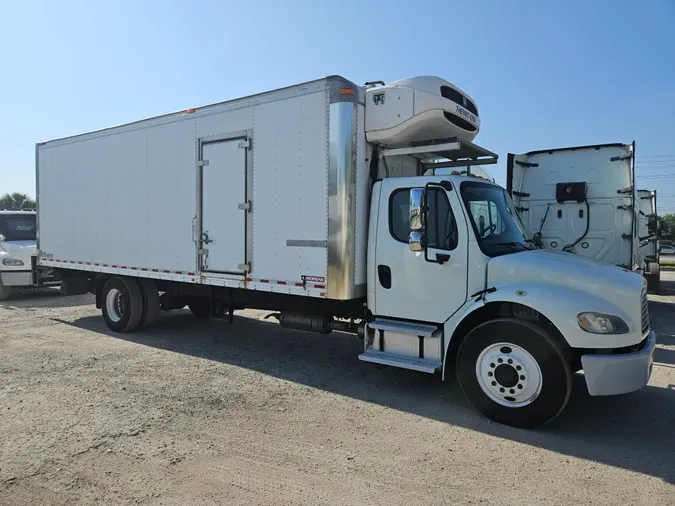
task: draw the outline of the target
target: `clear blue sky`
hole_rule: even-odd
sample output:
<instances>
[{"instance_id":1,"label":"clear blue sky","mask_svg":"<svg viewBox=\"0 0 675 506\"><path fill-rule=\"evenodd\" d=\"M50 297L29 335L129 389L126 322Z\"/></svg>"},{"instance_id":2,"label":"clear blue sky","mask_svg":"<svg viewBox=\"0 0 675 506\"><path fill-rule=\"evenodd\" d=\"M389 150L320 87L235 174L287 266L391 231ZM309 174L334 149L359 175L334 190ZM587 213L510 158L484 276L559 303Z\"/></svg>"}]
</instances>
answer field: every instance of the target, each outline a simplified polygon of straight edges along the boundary
<instances>
[{"instance_id":1,"label":"clear blue sky","mask_svg":"<svg viewBox=\"0 0 675 506\"><path fill-rule=\"evenodd\" d=\"M211 103L333 74L341 74L359 84L371 79L389 81L415 75L439 75L472 94L481 112L482 129L475 142L500 154L500 164L491 171L503 183L506 154L550 147L637 140L638 176L658 175L639 179L639 187L660 189L661 212L675 212L675 0L616 1L572 0L557 2L526 1L363 1L173 1L169 0L51 1L0 2L0 77L0 192L19 191L34 195L34 143L191 107Z\"/></svg>"}]
</instances>

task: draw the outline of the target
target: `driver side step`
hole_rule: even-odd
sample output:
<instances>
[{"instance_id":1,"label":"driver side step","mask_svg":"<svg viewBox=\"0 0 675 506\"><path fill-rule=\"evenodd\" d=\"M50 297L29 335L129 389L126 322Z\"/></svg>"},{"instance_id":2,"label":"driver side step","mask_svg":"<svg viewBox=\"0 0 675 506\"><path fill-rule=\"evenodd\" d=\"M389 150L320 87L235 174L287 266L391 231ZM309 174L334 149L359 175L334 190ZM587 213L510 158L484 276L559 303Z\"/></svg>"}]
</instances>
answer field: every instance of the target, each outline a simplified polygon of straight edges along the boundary
<instances>
[{"instance_id":1,"label":"driver side step","mask_svg":"<svg viewBox=\"0 0 675 506\"><path fill-rule=\"evenodd\" d=\"M442 362L428 359L421 359L413 357L406 357L390 353L370 350L361 354L358 358L363 361L384 365L408 369L433 374L440 367L442 366Z\"/></svg>"},{"instance_id":2,"label":"driver side step","mask_svg":"<svg viewBox=\"0 0 675 506\"><path fill-rule=\"evenodd\" d=\"M443 331L436 325L398 320L387 318L377 318L373 321L368 323L367 327L364 352L358 358L363 361L413 370L433 374L442 364L443 338Z\"/></svg>"}]
</instances>

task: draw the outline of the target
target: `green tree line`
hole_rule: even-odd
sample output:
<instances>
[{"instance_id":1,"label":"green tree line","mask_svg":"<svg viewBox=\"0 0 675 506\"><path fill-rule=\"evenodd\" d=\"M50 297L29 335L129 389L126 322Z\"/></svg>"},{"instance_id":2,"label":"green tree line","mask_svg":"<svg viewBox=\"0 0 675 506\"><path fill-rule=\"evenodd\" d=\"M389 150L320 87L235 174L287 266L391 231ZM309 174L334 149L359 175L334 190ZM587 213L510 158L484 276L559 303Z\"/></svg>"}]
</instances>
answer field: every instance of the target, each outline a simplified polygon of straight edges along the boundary
<instances>
[{"instance_id":1,"label":"green tree line","mask_svg":"<svg viewBox=\"0 0 675 506\"><path fill-rule=\"evenodd\" d=\"M19 209L34 209L36 206L36 202L28 197L28 195L17 192L12 193L6 193L0 197L0 209L16 208Z\"/></svg>"}]
</instances>

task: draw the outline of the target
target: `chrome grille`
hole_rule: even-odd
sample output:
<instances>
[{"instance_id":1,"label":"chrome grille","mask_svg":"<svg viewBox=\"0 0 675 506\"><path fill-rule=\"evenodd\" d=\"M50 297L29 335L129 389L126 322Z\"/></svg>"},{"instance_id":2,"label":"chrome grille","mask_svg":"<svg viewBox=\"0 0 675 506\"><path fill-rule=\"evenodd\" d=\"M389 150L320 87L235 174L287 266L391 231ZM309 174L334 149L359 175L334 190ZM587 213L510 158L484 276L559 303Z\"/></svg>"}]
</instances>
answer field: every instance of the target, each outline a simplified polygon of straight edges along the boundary
<instances>
[{"instance_id":1,"label":"chrome grille","mask_svg":"<svg viewBox=\"0 0 675 506\"><path fill-rule=\"evenodd\" d=\"M650 325L647 292L644 288L642 292L641 309L642 333L643 335L649 331Z\"/></svg>"}]
</instances>

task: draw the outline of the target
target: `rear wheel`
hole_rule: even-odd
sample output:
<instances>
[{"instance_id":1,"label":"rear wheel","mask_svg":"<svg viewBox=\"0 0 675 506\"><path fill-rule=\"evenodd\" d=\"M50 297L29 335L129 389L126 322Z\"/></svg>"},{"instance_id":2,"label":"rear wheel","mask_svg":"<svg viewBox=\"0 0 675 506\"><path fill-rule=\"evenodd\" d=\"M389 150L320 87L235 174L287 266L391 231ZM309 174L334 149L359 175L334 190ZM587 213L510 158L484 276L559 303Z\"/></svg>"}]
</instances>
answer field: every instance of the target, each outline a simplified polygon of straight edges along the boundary
<instances>
[{"instance_id":1,"label":"rear wheel","mask_svg":"<svg viewBox=\"0 0 675 506\"><path fill-rule=\"evenodd\" d=\"M135 280L126 278L111 278L104 284L102 295L102 311L105 322L110 329L116 332L130 332L136 330L139 326L143 312L143 301L141 291Z\"/></svg>"},{"instance_id":2,"label":"rear wheel","mask_svg":"<svg viewBox=\"0 0 675 506\"><path fill-rule=\"evenodd\" d=\"M140 328L143 328L151 326L155 323L159 315L160 309L160 304L159 293L156 284L151 279L139 279L138 282L141 292L143 308L142 309L142 315L140 324Z\"/></svg>"},{"instance_id":3,"label":"rear wheel","mask_svg":"<svg viewBox=\"0 0 675 506\"><path fill-rule=\"evenodd\" d=\"M5 286L0 279L0 301L4 301L8 299L11 295L12 289L11 291L11 287Z\"/></svg>"},{"instance_id":4,"label":"rear wheel","mask_svg":"<svg viewBox=\"0 0 675 506\"><path fill-rule=\"evenodd\" d=\"M547 330L534 323L515 319L496 319L482 324L471 331L462 342L457 355L457 369L458 381L465 395L472 405L487 417L497 422L519 427L530 427L542 424L555 418L567 404L571 391L572 372L561 348Z\"/></svg>"}]
</instances>

